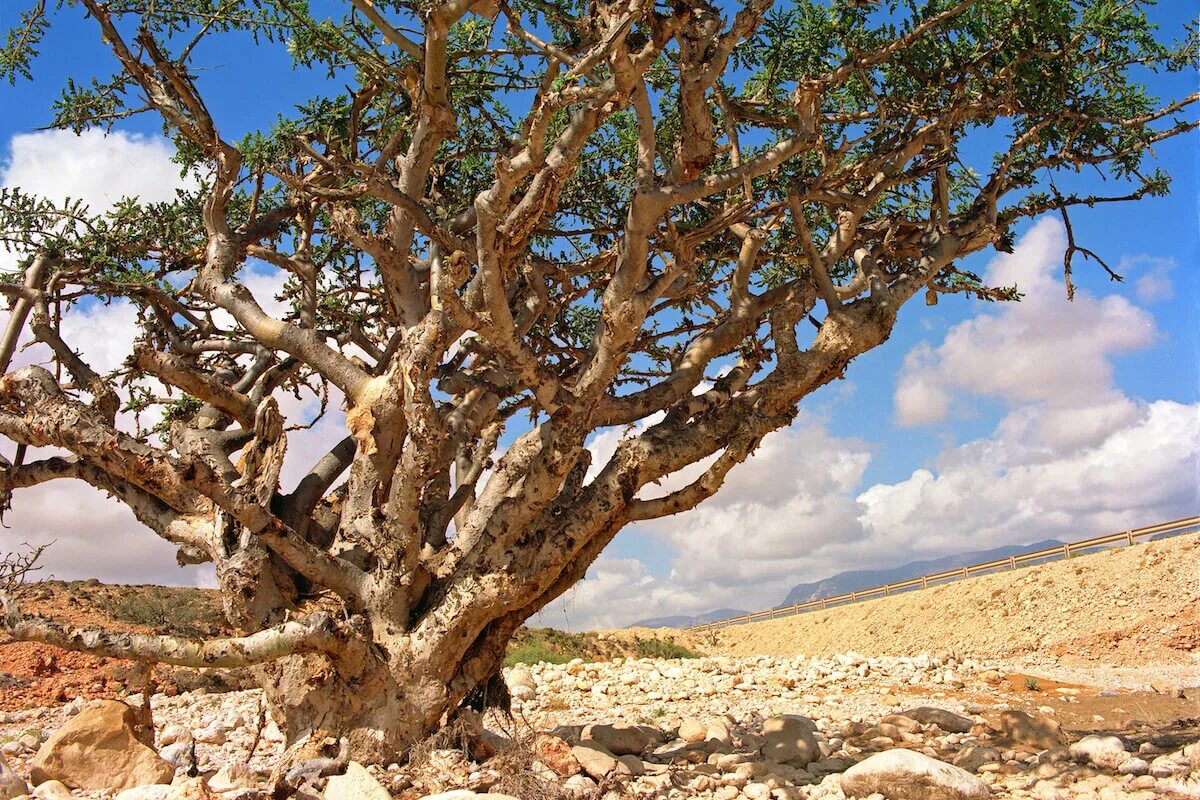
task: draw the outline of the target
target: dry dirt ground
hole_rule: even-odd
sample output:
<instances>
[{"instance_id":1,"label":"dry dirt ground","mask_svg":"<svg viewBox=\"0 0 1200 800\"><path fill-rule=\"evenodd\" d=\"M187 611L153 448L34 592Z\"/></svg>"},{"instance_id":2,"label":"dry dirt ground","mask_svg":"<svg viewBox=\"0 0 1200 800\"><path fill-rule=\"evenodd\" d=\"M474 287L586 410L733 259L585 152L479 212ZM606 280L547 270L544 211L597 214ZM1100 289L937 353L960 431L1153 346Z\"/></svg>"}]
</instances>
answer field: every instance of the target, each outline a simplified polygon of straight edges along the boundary
<instances>
[{"instance_id":1,"label":"dry dirt ground","mask_svg":"<svg viewBox=\"0 0 1200 800\"><path fill-rule=\"evenodd\" d=\"M227 635L231 633L222 616L219 593L209 590L152 586L111 586L92 581L44 581L26 588L19 601L23 612L46 616L75 626L190 636ZM30 642L13 642L0 634L0 712L59 704L80 696L90 698L115 697L142 687L128 685L129 662L64 651ZM162 690L170 694L199 687L217 690L242 686L241 676L161 667L156 671Z\"/></svg>"}]
</instances>

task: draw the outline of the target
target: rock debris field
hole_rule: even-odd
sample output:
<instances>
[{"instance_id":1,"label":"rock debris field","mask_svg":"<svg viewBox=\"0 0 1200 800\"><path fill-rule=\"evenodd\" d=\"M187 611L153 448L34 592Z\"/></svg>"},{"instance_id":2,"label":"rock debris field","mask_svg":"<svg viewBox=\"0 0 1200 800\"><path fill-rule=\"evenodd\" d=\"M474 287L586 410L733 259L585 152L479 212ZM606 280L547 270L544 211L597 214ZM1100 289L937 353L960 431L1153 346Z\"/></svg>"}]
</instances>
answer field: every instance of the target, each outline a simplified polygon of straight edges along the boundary
<instances>
[{"instance_id":1,"label":"rock debris field","mask_svg":"<svg viewBox=\"0 0 1200 800\"><path fill-rule=\"evenodd\" d=\"M456 798L646 798L938 800L1029 798L1040 800L1200 798L1200 670L1196 652L1179 649L1166 671L1126 663L1122 672L1083 671L1090 682L1067 682L1071 668L1050 651L1024 650L1022 658L975 655L948 639L939 649L895 655L837 652L804 656L805 638L796 637L787 656L776 631L769 655L723 654L675 660L616 658L606 662L522 665L504 671L513 699L513 715L466 716L414 750L406 764L364 766L333 757L322 769L273 774L285 747L278 727L263 711L258 691L208 692L202 689L152 697L148 715L138 694L118 700L76 697L65 704L0 713L0 798L118 798L122 800L252 800L284 786L305 800ZM1128 549L1142 558L1195 554L1195 536ZM1009 577L1024 581L1046 566ZM1189 572L1187 559L1175 562L1175 572ZM1140 599L1120 607L1146 611ZM750 641L750 625L738 641ZM1147 681L1132 680L1144 668Z\"/></svg>"}]
</instances>

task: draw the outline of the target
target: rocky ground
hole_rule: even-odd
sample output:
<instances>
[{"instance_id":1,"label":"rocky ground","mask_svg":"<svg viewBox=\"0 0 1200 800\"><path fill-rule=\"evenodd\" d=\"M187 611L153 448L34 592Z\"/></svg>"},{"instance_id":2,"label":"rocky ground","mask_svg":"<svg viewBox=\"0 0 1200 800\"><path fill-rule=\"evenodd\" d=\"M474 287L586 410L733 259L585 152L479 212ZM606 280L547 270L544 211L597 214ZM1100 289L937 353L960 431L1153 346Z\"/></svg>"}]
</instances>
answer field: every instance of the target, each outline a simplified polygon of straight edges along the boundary
<instances>
[{"instance_id":1,"label":"rocky ground","mask_svg":"<svg viewBox=\"0 0 1200 800\"><path fill-rule=\"evenodd\" d=\"M984 592L1010 613L997 615L995 604L974 608L975 627L946 633L936 647L896 651L902 656L834 650L794 626L789 646L779 623L834 628L837 614L847 615L847 636L861 642L866 620L897 617L895 608L867 612L864 605L827 612L827 621L780 620L739 630L729 652L684 659L614 657L604 662L522 665L505 671L515 703L513 717L468 718L416 749L406 764L362 767L338 758L334 745L327 760L293 774L271 776L283 752L282 737L255 691L216 692L177 686L152 698L152 728L133 695L128 708L85 690L67 703L0 712L0 799L22 795L32 777L38 798L92 797L126 800L247 800L266 797L273 784L287 784L311 800L515 797L524 799L640 797L647 798L945 800L1028 798L1043 800L1200 798L1200 653L1196 653L1196 548L1200 538L1192 536L1009 574L1005 592ZM1030 608L1057 608L1056 620L1084 617L1073 630L1047 622L1035 645L991 649L981 631L1007 636L1000 620L1013 619L1017 631ZM1168 654L1149 646L1142 663L1115 645L1111 664L1090 655L1117 630L1166 631L1150 644L1173 643ZM1111 578L1109 591L1080 588L1078 581L1101 580L1119 556L1143 572L1143 592L1123 578ZM913 617L918 628L939 627L945 614L968 624L961 608L941 607ZM775 625L763 654L738 654L755 629ZM1082 590L1106 599L1099 609L1071 605ZM931 603L933 592L890 598L892 604ZM883 625L876 643L896 647L894 628ZM1061 642L1081 642L1078 653L1061 652ZM1156 601L1163 619L1151 627ZM689 646L706 644L678 633ZM98 688L118 694L115 681ZM974 597L972 582L957 587Z\"/></svg>"},{"instance_id":2,"label":"rocky ground","mask_svg":"<svg viewBox=\"0 0 1200 800\"><path fill-rule=\"evenodd\" d=\"M456 789L495 790L519 797L589 796L680 797L735 799L872 797L937 799L1004 798L1200 798L1200 706L1180 687L1161 695L1118 690L1036 684L1005 672L1002 665L952 657L872 658L848 652L831 657L711 657L676 660L637 659L514 668L506 674L516 701L514 719L489 718L487 736L444 737L423 747L411 764L368 770L356 780L378 782L393 798L421 798ZM159 754L187 767L193 752L197 771L225 793L180 796L240 798L259 797L282 750L282 738L273 722L262 720L257 691L211 694L199 691L152 698ZM30 775L49 734L97 707L78 701L62 707L6 713L0 726L1 749L18 776ZM73 796L149 800L169 797L166 786L114 791L76 791ZM77 785L102 764L93 759L58 773ZM1085 719L1075 707L1112 709ZM331 800L348 797L335 786L323 795Z\"/></svg>"}]
</instances>

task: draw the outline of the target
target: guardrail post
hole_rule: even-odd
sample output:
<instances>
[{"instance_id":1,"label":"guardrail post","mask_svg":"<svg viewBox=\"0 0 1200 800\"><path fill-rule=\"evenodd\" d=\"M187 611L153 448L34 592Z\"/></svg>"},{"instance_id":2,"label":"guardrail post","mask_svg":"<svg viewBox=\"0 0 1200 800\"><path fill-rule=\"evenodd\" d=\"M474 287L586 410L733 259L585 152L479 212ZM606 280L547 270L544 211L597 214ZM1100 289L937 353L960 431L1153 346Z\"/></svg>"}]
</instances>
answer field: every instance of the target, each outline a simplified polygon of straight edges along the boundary
<instances>
[{"instance_id":1,"label":"guardrail post","mask_svg":"<svg viewBox=\"0 0 1200 800\"><path fill-rule=\"evenodd\" d=\"M827 608L827 605L826 598L821 598L821 606L823 610Z\"/></svg>"},{"instance_id":2,"label":"guardrail post","mask_svg":"<svg viewBox=\"0 0 1200 800\"><path fill-rule=\"evenodd\" d=\"M851 594L852 602L857 602L857 592L852 592Z\"/></svg>"},{"instance_id":3,"label":"guardrail post","mask_svg":"<svg viewBox=\"0 0 1200 800\"><path fill-rule=\"evenodd\" d=\"M1131 529L1125 532L1128 543L1130 546L1134 544L1134 540Z\"/></svg>"},{"instance_id":4,"label":"guardrail post","mask_svg":"<svg viewBox=\"0 0 1200 800\"><path fill-rule=\"evenodd\" d=\"M1016 561L1015 556L1009 556L1010 569L1015 570L1016 568Z\"/></svg>"},{"instance_id":5,"label":"guardrail post","mask_svg":"<svg viewBox=\"0 0 1200 800\"><path fill-rule=\"evenodd\" d=\"M1068 544L1064 544L1063 549L1063 553L1065 558L1070 558L1071 552L1071 546L1068 542Z\"/></svg>"},{"instance_id":6,"label":"guardrail post","mask_svg":"<svg viewBox=\"0 0 1200 800\"><path fill-rule=\"evenodd\" d=\"M927 589L928 587L928 583L927 576L922 576L921 581L922 585L922 589Z\"/></svg>"},{"instance_id":7,"label":"guardrail post","mask_svg":"<svg viewBox=\"0 0 1200 800\"><path fill-rule=\"evenodd\" d=\"M961 571L962 573L962 577L964 578L968 577L968 567L964 566Z\"/></svg>"},{"instance_id":8,"label":"guardrail post","mask_svg":"<svg viewBox=\"0 0 1200 800\"><path fill-rule=\"evenodd\" d=\"M884 587L885 596L890 595L890 584L886 584Z\"/></svg>"}]
</instances>

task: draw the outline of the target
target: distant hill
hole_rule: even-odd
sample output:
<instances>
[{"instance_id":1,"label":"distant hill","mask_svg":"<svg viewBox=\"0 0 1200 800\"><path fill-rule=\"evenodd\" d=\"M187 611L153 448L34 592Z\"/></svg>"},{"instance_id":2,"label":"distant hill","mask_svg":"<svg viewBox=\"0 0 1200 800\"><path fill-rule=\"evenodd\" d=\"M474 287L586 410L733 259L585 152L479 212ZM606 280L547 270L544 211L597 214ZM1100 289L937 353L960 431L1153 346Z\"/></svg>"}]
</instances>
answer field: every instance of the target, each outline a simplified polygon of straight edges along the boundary
<instances>
[{"instance_id":1,"label":"distant hill","mask_svg":"<svg viewBox=\"0 0 1200 800\"><path fill-rule=\"evenodd\" d=\"M1062 542L1055 540L1046 540L1023 546L1008 546L987 550L962 553L931 560L917 561L889 569L845 571L819 581L800 584L792 588L783 602L779 607L783 607L885 585L951 569L997 560L1034 551L1060 546Z\"/></svg>"},{"instance_id":2,"label":"distant hill","mask_svg":"<svg viewBox=\"0 0 1200 800\"><path fill-rule=\"evenodd\" d=\"M736 616L743 616L749 612L744 610L725 608L721 608L702 613L694 616L679 615L645 619L634 623L626 627L637 627L656 628L660 627L683 628Z\"/></svg>"}]
</instances>

